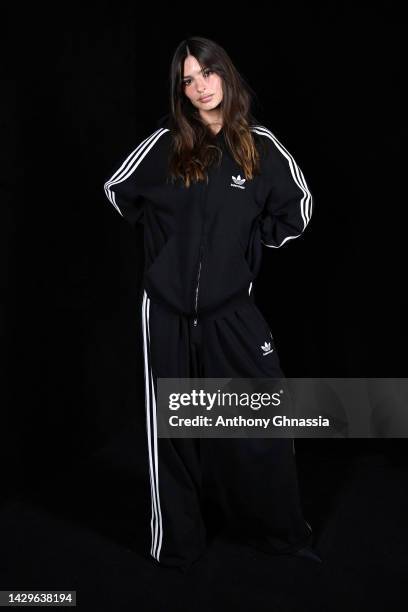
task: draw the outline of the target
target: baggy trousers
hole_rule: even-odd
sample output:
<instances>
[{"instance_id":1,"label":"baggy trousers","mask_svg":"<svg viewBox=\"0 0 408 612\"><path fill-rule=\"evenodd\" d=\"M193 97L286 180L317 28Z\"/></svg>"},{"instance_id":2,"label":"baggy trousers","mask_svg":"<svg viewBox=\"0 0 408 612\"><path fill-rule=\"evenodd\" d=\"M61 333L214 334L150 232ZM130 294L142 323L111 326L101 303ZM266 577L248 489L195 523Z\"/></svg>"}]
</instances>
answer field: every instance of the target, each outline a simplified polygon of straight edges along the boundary
<instances>
[{"instance_id":1,"label":"baggy trousers","mask_svg":"<svg viewBox=\"0 0 408 612\"><path fill-rule=\"evenodd\" d=\"M162 302L153 301L143 287L141 310L144 358L146 426L151 498L151 557L162 565L185 568L201 557L206 548L206 526L202 510L204 497L210 491L228 523L249 535L268 540L277 552L295 551L310 541L311 527L303 517L299 494L293 438L158 438L157 433L157 378L220 377L283 377L273 338L268 325L250 293L241 294L215 312L199 315L196 327L192 317L177 313Z\"/></svg>"}]
</instances>

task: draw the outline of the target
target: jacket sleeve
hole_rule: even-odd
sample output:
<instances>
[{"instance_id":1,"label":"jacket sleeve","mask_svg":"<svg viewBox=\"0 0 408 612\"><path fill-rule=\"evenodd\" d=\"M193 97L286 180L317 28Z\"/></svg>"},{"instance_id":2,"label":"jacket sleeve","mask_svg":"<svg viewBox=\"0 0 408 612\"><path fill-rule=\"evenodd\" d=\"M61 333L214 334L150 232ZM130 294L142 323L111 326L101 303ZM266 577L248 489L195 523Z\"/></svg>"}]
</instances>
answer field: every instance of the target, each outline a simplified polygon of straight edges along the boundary
<instances>
[{"instance_id":1,"label":"jacket sleeve","mask_svg":"<svg viewBox=\"0 0 408 612\"><path fill-rule=\"evenodd\" d=\"M161 136L168 130L161 128L155 131L145 139L128 155L109 179L104 184L104 190L107 198L122 217L126 219L133 227L138 223L144 224L144 195L147 189L157 181L156 160L154 154L158 148L157 143Z\"/></svg>"},{"instance_id":2,"label":"jacket sleeve","mask_svg":"<svg viewBox=\"0 0 408 612\"><path fill-rule=\"evenodd\" d=\"M302 172L293 157L278 140L268 128L260 127L255 130L266 138L267 152L263 167L265 189L263 210L260 216L261 242L267 247L278 248L290 240L301 236L309 223L314 205L313 198Z\"/></svg>"}]
</instances>

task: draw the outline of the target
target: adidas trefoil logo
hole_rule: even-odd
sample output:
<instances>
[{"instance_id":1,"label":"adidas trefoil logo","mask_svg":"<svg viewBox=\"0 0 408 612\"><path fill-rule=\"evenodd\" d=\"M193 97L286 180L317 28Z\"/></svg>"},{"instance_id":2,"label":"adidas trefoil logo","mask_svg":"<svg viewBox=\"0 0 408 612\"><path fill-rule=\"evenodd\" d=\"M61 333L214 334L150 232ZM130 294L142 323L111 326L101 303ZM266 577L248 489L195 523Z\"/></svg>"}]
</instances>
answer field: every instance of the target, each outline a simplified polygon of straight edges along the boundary
<instances>
[{"instance_id":1,"label":"adidas trefoil logo","mask_svg":"<svg viewBox=\"0 0 408 612\"><path fill-rule=\"evenodd\" d=\"M271 347L271 343L265 341L264 345L261 345L261 348L263 352L263 356L273 352L273 350Z\"/></svg>"},{"instance_id":2,"label":"adidas trefoil logo","mask_svg":"<svg viewBox=\"0 0 408 612\"><path fill-rule=\"evenodd\" d=\"M232 176L232 179L234 182L230 184L230 186L235 187L242 188L240 189L244 189L246 188L242 185L244 184L246 180L245 178L241 178L240 174L239 173L237 177Z\"/></svg>"}]
</instances>

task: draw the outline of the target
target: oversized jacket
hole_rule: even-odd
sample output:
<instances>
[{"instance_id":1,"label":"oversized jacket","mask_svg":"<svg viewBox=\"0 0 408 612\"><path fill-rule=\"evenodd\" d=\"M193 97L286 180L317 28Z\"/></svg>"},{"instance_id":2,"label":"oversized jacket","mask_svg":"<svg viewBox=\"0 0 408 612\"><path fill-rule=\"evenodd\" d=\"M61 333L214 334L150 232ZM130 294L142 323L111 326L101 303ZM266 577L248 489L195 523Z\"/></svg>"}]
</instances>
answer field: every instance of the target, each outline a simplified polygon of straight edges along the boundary
<instances>
[{"instance_id":1,"label":"oversized jacket","mask_svg":"<svg viewBox=\"0 0 408 612\"><path fill-rule=\"evenodd\" d=\"M174 182L167 180L167 165L172 133L166 124L151 133L131 151L104 185L105 194L113 206L133 227L140 222L144 227L144 288L151 298L162 302L177 312L192 317L196 325L201 313L215 311L244 292L250 293L252 284L259 272L263 247L278 248L302 235L310 220L313 208L312 196L301 170L293 157L269 129L262 125L252 124L251 128L257 148L262 140L267 145L258 149L261 154L261 173L249 181L244 178L242 168L238 166L228 150L222 129L214 138L223 151L221 164L208 167L208 182L200 181L185 187L181 180Z\"/></svg>"}]
</instances>

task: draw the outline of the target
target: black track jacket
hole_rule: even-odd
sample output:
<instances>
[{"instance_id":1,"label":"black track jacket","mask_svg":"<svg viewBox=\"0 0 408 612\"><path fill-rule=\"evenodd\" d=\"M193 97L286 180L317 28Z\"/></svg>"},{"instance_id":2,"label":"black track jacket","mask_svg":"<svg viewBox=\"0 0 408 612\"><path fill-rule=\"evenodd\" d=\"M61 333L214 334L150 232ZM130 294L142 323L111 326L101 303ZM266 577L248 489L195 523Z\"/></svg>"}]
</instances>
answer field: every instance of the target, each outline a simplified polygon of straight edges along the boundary
<instances>
[{"instance_id":1,"label":"black track jacket","mask_svg":"<svg viewBox=\"0 0 408 612\"><path fill-rule=\"evenodd\" d=\"M144 227L144 287L151 298L163 302L177 312L200 319L200 312L214 311L245 291L250 293L252 284L258 273L262 255L262 246L278 248L301 235L310 221L313 207L312 196L302 172L293 157L268 128L254 124L251 128L255 142L266 141L266 153L261 153L261 173L250 180L243 178L241 169L229 153L222 129L214 138L223 151L221 165L213 164L208 170L209 183L201 181L186 188L180 180L174 183L166 181L168 156L171 134L169 127L159 127L139 144L126 158L104 185L106 196L114 207L133 227L140 222Z\"/></svg>"}]
</instances>

